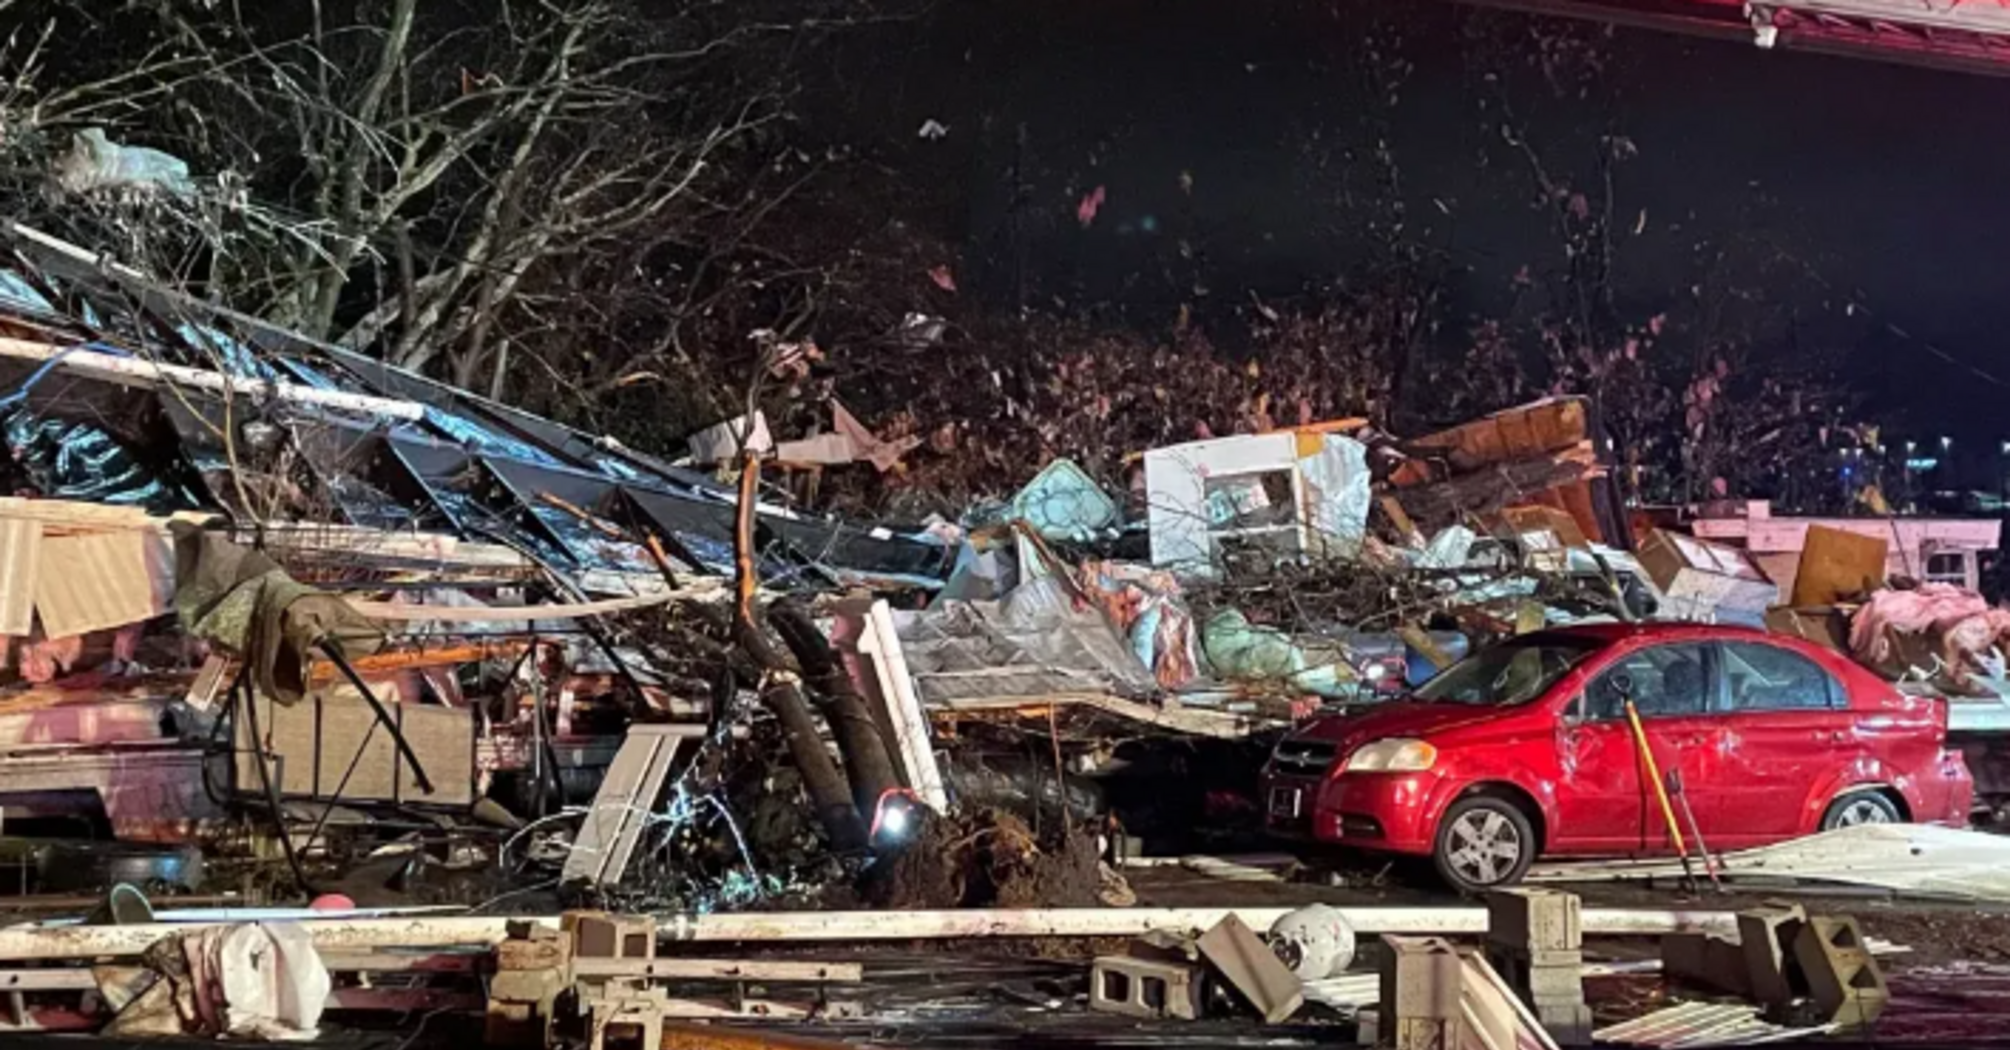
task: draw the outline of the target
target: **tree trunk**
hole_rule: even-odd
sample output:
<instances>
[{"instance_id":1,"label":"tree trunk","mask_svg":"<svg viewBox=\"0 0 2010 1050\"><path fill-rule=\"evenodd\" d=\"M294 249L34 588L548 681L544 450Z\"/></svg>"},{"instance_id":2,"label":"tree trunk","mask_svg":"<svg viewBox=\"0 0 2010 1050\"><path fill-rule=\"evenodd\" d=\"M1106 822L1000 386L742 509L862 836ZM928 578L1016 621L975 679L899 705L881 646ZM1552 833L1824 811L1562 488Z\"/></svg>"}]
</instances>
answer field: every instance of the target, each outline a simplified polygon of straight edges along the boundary
<instances>
[{"instance_id":1,"label":"tree trunk","mask_svg":"<svg viewBox=\"0 0 2010 1050\"><path fill-rule=\"evenodd\" d=\"M821 822L834 846L844 851L863 847L867 835L858 811L849 797L845 778L825 746L795 673L786 667L769 642L758 621L755 602L758 586L754 558L754 522L760 460L750 451L742 457L735 535L736 595L734 622L734 639L766 676L761 698L783 725L786 742Z\"/></svg>"},{"instance_id":2,"label":"tree trunk","mask_svg":"<svg viewBox=\"0 0 2010 1050\"><path fill-rule=\"evenodd\" d=\"M848 770L854 800L861 814L871 814L886 791L902 786L887 743L864 698L832 652L827 641L802 605L785 602L769 607L769 618L815 690L826 722L831 726Z\"/></svg>"}]
</instances>

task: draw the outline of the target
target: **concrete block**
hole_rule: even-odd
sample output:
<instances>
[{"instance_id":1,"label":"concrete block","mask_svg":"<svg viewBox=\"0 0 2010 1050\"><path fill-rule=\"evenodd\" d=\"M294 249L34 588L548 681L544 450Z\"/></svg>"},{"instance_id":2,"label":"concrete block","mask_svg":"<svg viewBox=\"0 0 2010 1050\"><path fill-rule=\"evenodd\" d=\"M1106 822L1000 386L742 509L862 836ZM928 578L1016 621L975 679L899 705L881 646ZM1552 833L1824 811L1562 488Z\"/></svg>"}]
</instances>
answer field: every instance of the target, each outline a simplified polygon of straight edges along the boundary
<instances>
[{"instance_id":1,"label":"concrete block","mask_svg":"<svg viewBox=\"0 0 2010 1050\"><path fill-rule=\"evenodd\" d=\"M585 1004L591 1035L589 1050L606 1050L610 1043L620 1050L659 1050L663 1040L663 996L659 990L655 995L591 1001Z\"/></svg>"},{"instance_id":2,"label":"concrete block","mask_svg":"<svg viewBox=\"0 0 2010 1050\"><path fill-rule=\"evenodd\" d=\"M1196 1020L1204 1010L1205 972L1198 966L1174 961L1129 954L1099 957L1092 963L1089 1006L1094 1010L1153 1020L1167 1019Z\"/></svg>"},{"instance_id":3,"label":"concrete block","mask_svg":"<svg viewBox=\"0 0 2010 1050\"><path fill-rule=\"evenodd\" d=\"M1793 957L1807 981L1811 998L1823 1019L1846 1029L1873 1023L1889 1002L1890 994L1879 965L1869 951L1860 928L1853 918L1814 916L1802 924L1795 939Z\"/></svg>"},{"instance_id":4,"label":"concrete block","mask_svg":"<svg viewBox=\"0 0 2010 1050\"><path fill-rule=\"evenodd\" d=\"M656 934L655 919L645 916L619 916L601 914L579 916L573 925L574 955L579 958L646 960L655 958Z\"/></svg>"},{"instance_id":5,"label":"concrete block","mask_svg":"<svg viewBox=\"0 0 2010 1050\"><path fill-rule=\"evenodd\" d=\"M1382 1041L1401 1050L1427 1050L1455 1045L1463 1024L1461 1007L1463 961L1454 947L1442 938L1384 937L1376 1027Z\"/></svg>"},{"instance_id":6,"label":"concrete block","mask_svg":"<svg viewBox=\"0 0 2010 1050\"><path fill-rule=\"evenodd\" d=\"M1270 1024L1281 1023L1297 1011L1304 1003L1302 982L1247 925L1231 913L1197 941L1199 951L1222 977Z\"/></svg>"},{"instance_id":7,"label":"concrete block","mask_svg":"<svg viewBox=\"0 0 2010 1050\"><path fill-rule=\"evenodd\" d=\"M1488 895L1488 943L1508 949L1531 953L1550 951L1579 951L1582 947L1581 900L1574 894L1553 889L1521 888L1496 891Z\"/></svg>"},{"instance_id":8,"label":"concrete block","mask_svg":"<svg viewBox=\"0 0 2010 1050\"><path fill-rule=\"evenodd\" d=\"M1806 984L1792 958L1792 948L1806 919L1805 910L1798 904L1769 901L1760 907L1740 912L1737 917L1740 949L1750 991L1755 1000L1768 1007L1784 1007L1806 991Z\"/></svg>"},{"instance_id":9,"label":"concrete block","mask_svg":"<svg viewBox=\"0 0 2010 1050\"><path fill-rule=\"evenodd\" d=\"M1511 982L1517 991L1523 995L1525 1000L1569 998L1579 1002L1583 1001L1583 979L1581 966L1563 967L1539 967L1528 969L1522 981Z\"/></svg>"},{"instance_id":10,"label":"concrete block","mask_svg":"<svg viewBox=\"0 0 2010 1050\"><path fill-rule=\"evenodd\" d=\"M1455 1018L1459 1016L1459 996L1462 963L1456 948L1442 938L1388 936L1382 939L1385 949L1380 970L1381 986L1378 1001L1385 1022L1401 1017Z\"/></svg>"},{"instance_id":11,"label":"concrete block","mask_svg":"<svg viewBox=\"0 0 2010 1050\"><path fill-rule=\"evenodd\" d=\"M1576 1002L1533 1007L1532 1011L1541 1025L1560 1046L1589 1046L1593 1043L1592 1034L1594 1026L1592 1010L1580 997Z\"/></svg>"},{"instance_id":12,"label":"concrete block","mask_svg":"<svg viewBox=\"0 0 2010 1050\"><path fill-rule=\"evenodd\" d=\"M1748 993L1749 981L1743 948L1719 937L1696 933L1666 935L1662 940L1663 975L1669 979L1690 985L1744 995Z\"/></svg>"},{"instance_id":13,"label":"concrete block","mask_svg":"<svg viewBox=\"0 0 2010 1050\"><path fill-rule=\"evenodd\" d=\"M1582 952L1577 950L1527 953L1489 942L1485 953L1489 963L1506 983L1525 999L1532 994L1555 995L1566 989L1575 989L1581 995L1582 981Z\"/></svg>"}]
</instances>

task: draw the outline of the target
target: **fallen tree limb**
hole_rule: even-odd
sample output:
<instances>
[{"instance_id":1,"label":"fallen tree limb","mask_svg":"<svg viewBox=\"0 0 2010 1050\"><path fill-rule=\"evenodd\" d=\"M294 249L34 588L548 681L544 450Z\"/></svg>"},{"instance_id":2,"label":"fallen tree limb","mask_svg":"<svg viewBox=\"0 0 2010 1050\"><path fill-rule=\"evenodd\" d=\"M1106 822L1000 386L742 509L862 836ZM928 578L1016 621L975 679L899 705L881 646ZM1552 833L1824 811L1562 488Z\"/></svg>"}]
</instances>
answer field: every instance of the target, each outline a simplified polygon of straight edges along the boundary
<instances>
[{"instance_id":1,"label":"fallen tree limb","mask_svg":"<svg viewBox=\"0 0 2010 1050\"><path fill-rule=\"evenodd\" d=\"M981 909L921 911L851 911L658 916L659 936L668 941L810 943L1033 937L1131 937L1154 931L1188 932L1210 928L1231 913L1258 930L1267 929L1291 908L1182 908ZM321 950L351 952L381 948L475 946L501 942L512 919L500 917L421 917L385 919L312 920L301 923ZM0 960L65 959L138 955L161 937L194 929L201 924L155 923L127 926L14 927L0 930ZM1587 909L1581 914L1584 934L1602 936L1658 936L1682 932L1734 932L1736 918L1729 912L1650 909ZM1486 910L1466 907L1357 907L1337 910L1361 934L1477 934L1486 930ZM556 928L558 916L542 916L535 920Z\"/></svg>"}]
</instances>

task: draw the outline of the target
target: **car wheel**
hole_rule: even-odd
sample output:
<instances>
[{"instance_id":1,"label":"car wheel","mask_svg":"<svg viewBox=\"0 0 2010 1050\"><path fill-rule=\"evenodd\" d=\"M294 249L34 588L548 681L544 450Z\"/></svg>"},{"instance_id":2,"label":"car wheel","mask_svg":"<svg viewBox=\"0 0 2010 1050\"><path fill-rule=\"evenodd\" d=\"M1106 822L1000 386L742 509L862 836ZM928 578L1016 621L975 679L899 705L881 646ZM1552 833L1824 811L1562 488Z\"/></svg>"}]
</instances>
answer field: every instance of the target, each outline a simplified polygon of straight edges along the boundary
<instances>
[{"instance_id":1,"label":"car wheel","mask_svg":"<svg viewBox=\"0 0 2010 1050\"><path fill-rule=\"evenodd\" d=\"M1819 830L1826 831L1867 824L1886 824L1902 822L1902 816L1896 804L1881 791L1867 790L1847 793L1834 800L1825 812Z\"/></svg>"},{"instance_id":2,"label":"car wheel","mask_svg":"<svg viewBox=\"0 0 2010 1050\"><path fill-rule=\"evenodd\" d=\"M1463 892L1477 892L1509 885L1519 881L1534 860L1538 846L1532 824L1519 807L1504 799L1485 795L1466 798L1453 804L1439 823L1433 857L1439 876L1454 888Z\"/></svg>"}]
</instances>

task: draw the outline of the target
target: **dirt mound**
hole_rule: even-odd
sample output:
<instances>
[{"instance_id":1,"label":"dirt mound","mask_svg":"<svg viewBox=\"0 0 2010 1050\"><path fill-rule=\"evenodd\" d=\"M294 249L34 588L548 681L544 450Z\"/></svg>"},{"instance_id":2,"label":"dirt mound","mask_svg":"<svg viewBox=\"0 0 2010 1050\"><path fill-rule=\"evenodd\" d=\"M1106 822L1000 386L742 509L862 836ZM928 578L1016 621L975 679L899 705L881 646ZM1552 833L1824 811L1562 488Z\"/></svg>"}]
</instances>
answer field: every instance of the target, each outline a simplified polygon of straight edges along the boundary
<instances>
[{"instance_id":1,"label":"dirt mound","mask_svg":"<svg viewBox=\"0 0 2010 1050\"><path fill-rule=\"evenodd\" d=\"M1096 836L1083 827L1064 827L1042 838L1017 816L994 808L955 818L931 817L923 822L903 850L870 866L861 878L860 895L876 907L895 909L930 909L968 907L1089 907L1103 904L1100 854Z\"/></svg>"}]
</instances>

